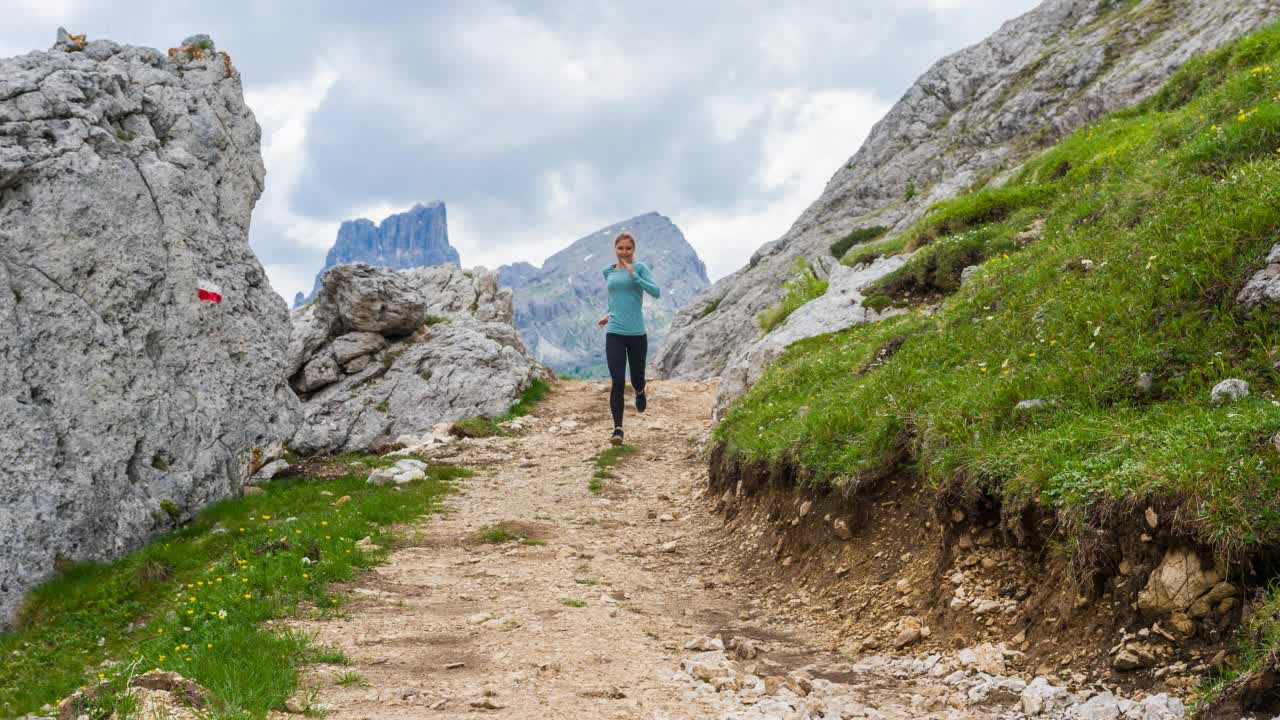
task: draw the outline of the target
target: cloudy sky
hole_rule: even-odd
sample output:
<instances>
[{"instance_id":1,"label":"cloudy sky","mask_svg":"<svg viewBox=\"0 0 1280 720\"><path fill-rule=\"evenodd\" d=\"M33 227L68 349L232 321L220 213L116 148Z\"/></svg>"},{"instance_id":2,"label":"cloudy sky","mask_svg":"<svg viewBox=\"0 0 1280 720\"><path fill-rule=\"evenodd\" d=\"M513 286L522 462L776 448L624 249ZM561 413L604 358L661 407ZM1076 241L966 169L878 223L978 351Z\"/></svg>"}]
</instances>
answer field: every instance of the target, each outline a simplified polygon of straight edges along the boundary
<instances>
[{"instance_id":1,"label":"cloudy sky","mask_svg":"<svg viewBox=\"0 0 1280 720\"><path fill-rule=\"evenodd\" d=\"M164 49L197 32L206 32L234 58L262 131L268 186L255 211L250 240L281 295L309 289L342 220L364 216L376 220L422 201L443 200L448 206L450 239L468 267L526 260L535 264L564 245L600 227L652 210L671 217L702 256L713 279L738 269L759 245L780 236L916 77L942 56L980 40L1008 19L1034 7L1036 0L814 0L807 2L646 0L354 2L319 0L308 2L63 0L0 0L0 57L50 47L59 24L94 37Z\"/></svg>"}]
</instances>

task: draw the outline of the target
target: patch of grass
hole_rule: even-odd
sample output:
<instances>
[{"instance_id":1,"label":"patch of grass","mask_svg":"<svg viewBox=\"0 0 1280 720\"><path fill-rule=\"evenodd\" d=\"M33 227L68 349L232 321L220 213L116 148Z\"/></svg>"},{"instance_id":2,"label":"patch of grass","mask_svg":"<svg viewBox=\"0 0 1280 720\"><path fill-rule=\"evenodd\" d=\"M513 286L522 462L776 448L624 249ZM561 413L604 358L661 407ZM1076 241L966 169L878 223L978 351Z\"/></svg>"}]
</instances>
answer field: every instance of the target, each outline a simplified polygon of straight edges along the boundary
<instances>
[{"instance_id":1,"label":"patch of grass","mask_svg":"<svg viewBox=\"0 0 1280 720\"><path fill-rule=\"evenodd\" d=\"M388 350L383 353L382 357L382 361L384 368L390 368L403 353L405 349L401 348L396 350Z\"/></svg>"},{"instance_id":2,"label":"patch of grass","mask_svg":"<svg viewBox=\"0 0 1280 720\"><path fill-rule=\"evenodd\" d=\"M383 400L374 407L379 412L385 414L389 412L388 400Z\"/></svg>"},{"instance_id":3,"label":"patch of grass","mask_svg":"<svg viewBox=\"0 0 1280 720\"><path fill-rule=\"evenodd\" d=\"M904 233L905 247L911 251L929 244L943 237L956 234L983 225L1004 221L1020 209L1030 207L1039 207L1054 195L1056 189L1050 185L1012 183L971 193L933 205L924 217Z\"/></svg>"},{"instance_id":4,"label":"patch of grass","mask_svg":"<svg viewBox=\"0 0 1280 720\"><path fill-rule=\"evenodd\" d=\"M500 523L484 528L477 532L476 536L477 540L484 543L497 544L518 540L520 536L510 530L509 526L505 523Z\"/></svg>"},{"instance_id":5,"label":"patch of grass","mask_svg":"<svg viewBox=\"0 0 1280 720\"><path fill-rule=\"evenodd\" d=\"M794 277L785 283L786 293L781 303L760 313L757 319L761 330L766 334L782 324L790 314L804 304L824 294L829 286L826 280L819 280L812 269L803 258L797 258L793 265Z\"/></svg>"},{"instance_id":6,"label":"patch of grass","mask_svg":"<svg viewBox=\"0 0 1280 720\"><path fill-rule=\"evenodd\" d=\"M904 194L904 201L911 201L917 195L916 185L914 179L910 178L908 180Z\"/></svg>"},{"instance_id":7,"label":"patch of grass","mask_svg":"<svg viewBox=\"0 0 1280 720\"><path fill-rule=\"evenodd\" d=\"M871 226L853 230L843 238L833 243L830 247L831 254L837 258L843 258L853 246L863 244L877 239L885 235L890 229L884 226Z\"/></svg>"},{"instance_id":8,"label":"patch of grass","mask_svg":"<svg viewBox=\"0 0 1280 720\"><path fill-rule=\"evenodd\" d=\"M575 583L583 585L592 586L597 585L598 581L588 578L576 578Z\"/></svg>"},{"instance_id":9,"label":"patch of grass","mask_svg":"<svg viewBox=\"0 0 1280 720\"><path fill-rule=\"evenodd\" d=\"M1073 547L1116 509L1155 498L1179 505L1191 540L1245 555L1280 543L1280 454L1268 441L1280 424L1275 362L1280 359L1280 318L1273 308L1246 312L1234 297L1280 239L1280 151L1280 73L1266 67L1280 67L1280 25L1273 25L1218 53L1211 63L1191 63L1171 81L1169 93L1133 110L1102 118L1034 158L1009 182L939 204L906 234L907 247L927 248L896 277L936 291L952 289L963 265L983 261L983 283L947 296L933 314L917 311L796 343L728 413L713 435L721 454L766 468L788 467L802 485L853 491L884 479L905 463L939 490L960 497L991 494L1011 513L1032 503L1057 514L1057 542ZM1251 397L1222 407L1209 404L1210 388L1229 376L1250 382ZM1043 239L1012 252L1007 242L1033 218L1044 218ZM1016 403L1032 398L1055 401L1034 413L1014 413ZM1147 372L1155 379L1151 391L1139 391L1136 380ZM875 354L900 337L896 352L879 362Z\"/></svg>"},{"instance_id":10,"label":"patch of grass","mask_svg":"<svg viewBox=\"0 0 1280 720\"><path fill-rule=\"evenodd\" d=\"M503 436L507 435L506 431L498 425L495 419L476 416L459 420L450 425L449 432L455 436L465 438L481 438Z\"/></svg>"},{"instance_id":11,"label":"patch of grass","mask_svg":"<svg viewBox=\"0 0 1280 720\"><path fill-rule=\"evenodd\" d=\"M588 485L588 490L594 494L598 494L603 491L605 485L604 481L616 477L608 470L620 463L623 459L639 450L634 446L625 443L617 446L611 446L599 453L591 459L595 469Z\"/></svg>"},{"instance_id":12,"label":"patch of grass","mask_svg":"<svg viewBox=\"0 0 1280 720\"><path fill-rule=\"evenodd\" d=\"M449 318L443 316L427 315L424 325L429 327L435 325L449 322Z\"/></svg>"},{"instance_id":13,"label":"patch of grass","mask_svg":"<svg viewBox=\"0 0 1280 720\"><path fill-rule=\"evenodd\" d=\"M516 401L507 412L496 419L497 422L504 422L519 417L527 415L532 412L538 402L545 398L550 389L550 384L542 378L535 378L529 387L524 390Z\"/></svg>"},{"instance_id":14,"label":"patch of grass","mask_svg":"<svg viewBox=\"0 0 1280 720\"><path fill-rule=\"evenodd\" d=\"M900 254L906 250L906 241L905 236L900 235L895 237L871 242L851 248L841 259L841 263L848 266L855 266L873 262L878 258Z\"/></svg>"},{"instance_id":15,"label":"patch of grass","mask_svg":"<svg viewBox=\"0 0 1280 720\"><path fill-rule=\"evenodd\" d=\"M414 459L431 464L427 459L417 455L402 455L392 457L360 452L338 454L332 457L331 462L345 465L360 464L372 469L390 467L400 460L407 459Z\"/></svg>"},{"instance_id":16,"label":"patch of grass","mask_svg":"<svg viewBox=\"0 0 1280 720\"><path fill-rule=\"evenodd\" d=\"M587 603L583 601L569 598L562 598L558 601L563 605L575 608L582 608L587 606Z\"/></svg>"},{"instance_id":17,"label":"patch of grass","mask_svg":"<svg viewBox=\"0 0 1280 720\"><path fill-rule=\"evenodd\" d=\"M366 485L363 473L330 480L291 478L270 482L264 494L224 500L202 509L189 524L159 537L138 550L110 563L76 563L31 593L19 613L15 630L0 635L0 716L19 716L59 699L103 672L106 689L95 707L84 711L94 718L109 710L122 694L131 667L140 673L156 667L181 673L209 689L214 717L263 717L296 692L299 665L316 662L347 663L342 653L314 645L308 636L268 628L263 621L304 613L325 615L338 612L342 602L329 588L380 561L354 546L365 535L380 539L381 528L435 511L450 480L470 474L462 469L435 465L424 480L401 486L398 491ZM343 495L351 501L335 505Z\"/></svg>"},{"instance_id":18,"label":"patch of grass","mask_svg":"<svg viewBox=\"0 0 1280 720\"><path fill-rule=\"evenodd\" d=\"M550 390L550 384L542 378L535 378L508 410L508 411L494 418L476 416L456 421L450 428L450 433L456 436L476 438L503 436L508 434L506 430L500 427L501 423L529 414Z\"/></svg>"},{"instance_id":19,"label":"patch of grass","mask_svg":"<svg viewBox=\"0 0 1280 720\"><path fill-rule=\"evenodd\" d=\"M181 519L182 514L182 510L175 505L172 501L165 499L160 502L159 506L160 508L170 520L176 522Z\"/></svg>"},{"instance_id":20,"label":"patch of grass","mask_svg":"<svg viewBox=\"0 0 1280 720\"><path fill-rule=\"evenodd\" d=\"M703 309L699 315L699 319L704 318L715 312L718 308L723 298L715 298Z\"/></svg>"},{"instance_id":21,"label":"patch of grass","mask_svg":"<svg viewBox=\"0 0 1280 720\"><path fill-rule=\"evenodd\" d=\"M335 677L335 684L344 687L368 687L369 683L363 675L354 671L347 671Z\"/></svg>"}]
</instances>

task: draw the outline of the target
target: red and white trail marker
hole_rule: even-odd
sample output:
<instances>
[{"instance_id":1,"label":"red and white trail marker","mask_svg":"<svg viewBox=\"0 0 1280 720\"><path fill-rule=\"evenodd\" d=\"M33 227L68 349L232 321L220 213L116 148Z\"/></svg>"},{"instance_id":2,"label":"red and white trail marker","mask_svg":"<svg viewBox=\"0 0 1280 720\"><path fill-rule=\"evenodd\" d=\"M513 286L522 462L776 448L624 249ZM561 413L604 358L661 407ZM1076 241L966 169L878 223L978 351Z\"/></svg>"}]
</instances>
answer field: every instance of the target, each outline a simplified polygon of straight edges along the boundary
<instances>
[{"instance_id":1,"label":"red and white trail marker","mask_svg":"<svg viewBox=\"0 0 1280 720\"><path fill-rule=\"evenodd\" d=\"M222 303L222 295L219 287L205 280L201 280L198 287L197 297L201 300L216 303Z\"/></svg>"}]
</instances>

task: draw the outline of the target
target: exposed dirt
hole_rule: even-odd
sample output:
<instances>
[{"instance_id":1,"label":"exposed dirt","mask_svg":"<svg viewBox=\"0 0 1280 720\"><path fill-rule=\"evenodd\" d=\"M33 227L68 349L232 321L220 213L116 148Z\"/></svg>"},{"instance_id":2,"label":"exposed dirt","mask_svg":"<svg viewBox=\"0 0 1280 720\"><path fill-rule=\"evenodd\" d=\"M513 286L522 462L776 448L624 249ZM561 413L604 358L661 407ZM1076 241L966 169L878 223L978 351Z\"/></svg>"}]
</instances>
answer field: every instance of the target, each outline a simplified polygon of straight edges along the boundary
<instances>
[{"instance_id":1,"label":"exposed dirt","mask_svg":"<svg viewBox=\"0 0 1280 720\"><path fill-rule=\"evenodd\" d=\"M477 713L504 718L749 718L788 717L978 718L1017 717L1019 682L968 673L938 655L896 659L841 654L840 616L861 617L869 594L834 597L814 586L824 575L817 555L804 556L815 568L788 566L791 576L777 575L742 521L714 511L720 494L709 494L702 444L709 430L715 383L653 382L647 414L627 413L627 440L639 449L616 467L599 496L588 491L593 457L605 447L610 428L605 383L559 381L520 437L457 441L436 451L438 459L481 469L448 499L449 510L407 528L389 563L366 574L347 589L356 599L343 619L295 621L294 625L343 650L353 660L349 667L324 666L308 670L299 696L341 718L470 717ZM893 581L906 576L921 593L934 584L913 565L865 544L845 543L849 573ZM917 524L927 522L926 508L906 508L897 542L937 547ZM480 543L480 533L500 523L525 542ZM920 597L894 600L894 613L918 606ZM703 635L699 648L685 647Z\"/></svg>"}]
</instances>

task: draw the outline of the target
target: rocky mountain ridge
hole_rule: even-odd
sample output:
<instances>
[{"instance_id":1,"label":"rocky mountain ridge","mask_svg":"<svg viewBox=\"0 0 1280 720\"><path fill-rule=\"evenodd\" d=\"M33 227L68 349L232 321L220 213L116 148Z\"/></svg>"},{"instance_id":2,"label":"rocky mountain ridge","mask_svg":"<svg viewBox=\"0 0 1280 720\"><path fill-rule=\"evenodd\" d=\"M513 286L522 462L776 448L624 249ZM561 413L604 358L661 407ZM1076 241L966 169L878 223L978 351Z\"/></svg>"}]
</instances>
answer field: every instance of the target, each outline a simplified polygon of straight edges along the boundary
<instances>
[{"instance_id":1,"label":"rocky mountain ridge","mask_svg":"<svg viewBox=\"0 0 1280 720\"><path fill-rule=\"evenodd\" d=\"M365 218L345 221L340 225L335 243L326 256L324 267L317 274L311 294L305 296L300 293L295 297L294 308L300 307L315 298L321 286L321 278L329 268L346 263L364 263L375 266L403 269L447 264L461 266L458 251L449 244L446 208L444 202L432 202L427 204L417 204L406 212L390 215L377 224Z\"/></svg>"},{"instance_id":2,"label":"rocky mountain ridge","mask_svg":"<svg viewBox=\"0 0 1280 720\"><path fill-rule=\"evenodd\" d=\"M524 261L498 268L499 283L514 290L515 323L531 352L539 361L560 372L589 377L604 377L603 334L596 322L607 309L607 293L601 275L603 269L615 261L611 243L621 230L629 230L637 240L636 258L649 266L662 290L661 298L646 298L644 310L651 357L663 343L672 319L678 310L709 285L704 264L678 228L668 217L652 212L605 227L575 241L566 248L548 257L540 269Z\"/></svg>"},{"instance_id":3,"label":"rocky mountain ridge","mask_svg":"<svg viewBox=\"0 0 1280 720\"><path fill-rule=\"evenodd\" d=\"M1280 4L1274 0L1099 2L1095 0L1047 0L1033 10L1007 23L985 41L940 60L925 73L874 128L858 152L838 169L823 192L782 237L764 244L745 267L718 281L676 316L667 342L654 359L658 372L665 377L684 378L717 376L760 335L756 316L781 301L795 258L804 258L824 279L838 264L829 247L857 227L886 226L896 236L924 214L931 204L1004 177L1030 155L1095 118L1147 98L1190 57L1219 46L1280 15ZM839 323L822 323L812 329L818 333L841 329Z\"/></svg>"}]
</instances>

